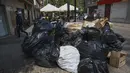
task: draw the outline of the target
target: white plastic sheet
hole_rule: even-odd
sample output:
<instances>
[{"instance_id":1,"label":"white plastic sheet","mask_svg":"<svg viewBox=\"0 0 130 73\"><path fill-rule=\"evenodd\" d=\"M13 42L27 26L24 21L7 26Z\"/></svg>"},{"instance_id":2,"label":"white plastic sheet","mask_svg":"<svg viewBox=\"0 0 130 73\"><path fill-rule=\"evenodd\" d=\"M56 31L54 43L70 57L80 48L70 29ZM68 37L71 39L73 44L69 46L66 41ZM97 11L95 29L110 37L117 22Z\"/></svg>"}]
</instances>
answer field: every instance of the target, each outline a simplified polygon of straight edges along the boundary
<instances>
[{"instance_id":1,"label":"white plastic sheet","mask_svg":"<svg viewBox=\"0 0 130 73\"><path fill-rule=\"evenodd\" d=\"M59 11L67 11L68 10L67 7L67 3L65 4L60 7L59 6ZM70 11L71 11L75 10L75 7L72 5L70 5ZM76 9L77 10L78 10L80 9L76 7Z\"/></svg>"},{"instance_id":2,"label":"white plastic sheet","mask_svg":"<svg viewBox=\"0 0 130 73\"><path fill-rule=\"evenodd\" d=\"M80 61L80 56L79 52L75 47L71 46L61 46L60 49L60 56L57 63L58 63L59 66L63 69L69 72L76 73L77 73L77 72L78 65Z\"/></svg>"},{"instance_id":3,"label":"white plastic sheet","mask_svg":"<svg viewBox=\"0 0 130 73\"><path fill-rule=\"evenodd\" d=\"M60 10L56 7L50 4L47 4L46 6L39 10L42 12L49 12L58 11Z\"/></svg>"}]
</instances>

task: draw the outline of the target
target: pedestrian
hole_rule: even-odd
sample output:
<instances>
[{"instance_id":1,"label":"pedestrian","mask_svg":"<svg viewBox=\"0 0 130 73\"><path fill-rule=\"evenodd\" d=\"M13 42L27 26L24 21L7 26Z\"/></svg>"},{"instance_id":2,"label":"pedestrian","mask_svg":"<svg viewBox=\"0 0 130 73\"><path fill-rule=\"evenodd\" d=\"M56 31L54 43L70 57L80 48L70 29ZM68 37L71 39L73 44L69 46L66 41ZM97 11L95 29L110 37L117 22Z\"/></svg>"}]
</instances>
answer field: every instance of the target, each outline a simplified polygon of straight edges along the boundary
<instances>
[{"instance_id":1,"label":"pedestrian","mask_svg":"<svg viewBox=\"0 0 130 73\"><path fill-rule=\"evenodd\" d=\"M17 32L18 37L20 37L20 32L22 32L26 34L28 37L28 34L25 30L24 32L23 26L23 22L22 11L18 10L16 12L16 29L18 30L14 30Z\"/></svg>"}]
</instances>

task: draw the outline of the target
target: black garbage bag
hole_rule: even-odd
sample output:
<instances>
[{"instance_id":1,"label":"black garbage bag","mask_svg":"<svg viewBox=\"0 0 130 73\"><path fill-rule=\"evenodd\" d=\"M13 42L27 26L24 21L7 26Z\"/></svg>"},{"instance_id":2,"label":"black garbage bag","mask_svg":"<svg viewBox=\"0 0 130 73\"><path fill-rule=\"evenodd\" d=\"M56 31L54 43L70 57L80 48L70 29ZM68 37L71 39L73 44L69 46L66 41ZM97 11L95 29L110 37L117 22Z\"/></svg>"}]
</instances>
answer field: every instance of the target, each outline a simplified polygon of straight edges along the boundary
<instances>
[{"instance_id":1,"label":"black garbage bag","mask_svg":"<svg viewBox=\"0 0 130 73\"><path fill-rule=\"evenodd\" d=\"M124 41L125 43L125 39L120 35L116 33L114 33L114 32L110 27L109 23L106 23L104 27L103 26L102 31L101 40L103 45L106 45L104 47L108 48L108 51L112 51L113 50L118 51L122 50L123 45L122 45ZM107 50L106 48L105 50Z\"/></svg>"},{"instance_id":2,"label":"black garbage bag","mask_svg":"<svg viewBox=\"0 0 130 73\"><path fill-rule=\"evenodd\" d=\"M32 51L38 47L38 46L42 46L43 42L44 44L52 42L54 40L54 36L49 36L47 31L43 31L45 32L39 32L38 34L38 32L29 37L26 37L24 41L21 46L22 46L22 49L25 54L29 56L32 56Z\"/></svg>"},{"instance_id":3,"label":"black garbage bag","mask_svg":"<svg viewBox=\"0 0 130 73\"><path fill-rule=\"evenodd\" d=\"M84 33L83 36L83 40L87 40L88 41L100 39L100 37L101 33L99 29L92 27L86 27L88 28L84 28L82 29Z\"/></svg>"},{"instance_id":4,"label":"black garbage bag","mask_svg":"<svg viewBox=\"0 0 130 73\"><path fill-rule=\"evenodd\" d=\"M75 47L79 45L80 44L82 40L82 36L80 32L81 31L77 31L75 32L70 33L69 32L68 37L64 37L64 40L70 44L71 45Z\"/></svg>"},{"instance_id":5,"label":"black garbage bag","mask_svg":"<svg viewBox=\"0 0 130 73\"><path fill-rule=\"evenodd\" d=\"M81 60L78 66L78 73L109 73L108 66L107 68L107 63L104 61L99 60L95 60L91 58L88 58Z\"/></svg>"},{"instance_id":6,"label":"black garbage bag","mask_svg":"<svg viewBox=\"0 0 130 73\"><path fill-rule=\"evenodd\" d=\"M105 58L104 53L102 49L102 43L101 45L100 41L95 41L97 40L93 41L87 41L89 42L85 41L82 41L77 47L77 48L79 51L81 60L87 58L87 57L91 57L93 59L97 59L105 61L106 60L106 56Z\"/></svg>"},{"instance_id":7,"label":"black garbage bag","mask_svg":"<svg viewBox=\"0 0 130 73\"><path fill-rule=\"evenodd\" d=\"M34 24L34 28L32 30L32 35L37 32L45 31L49 31L53 29L54 27L52 26L54 25L49 22L44 20L39 20L36 22L38 22L35 26Z\"/></svg>"},{"instance_id":8,"label":"black garbage bag","mask_svg":"<svg viewBox=\"0 0 130 73\"><path fill-rule=\"evenodd\" d=\"M118 40L122 42L122 43L125 42L125 38L121 35L117 33L114 34L117 36Z\"/></svg>"},{"instance_id":9,"label":"black garbage bag","mask_svg":"<svg viewBox=\"0 0 130 73\"><path fill-rule=\"evenodd\" d=\"M54 38L55 42L56 43L60 45L62 45L61 41L64 36L66 33L63 27L59 25L56 25L55 32L55 40Z\"/></svg>"},{"instance_id":10,"label":"black garbage bag","mask_svg":"<svg viewBox=\"0 0 130 73\"><path fill-rule=\"evenodd\" d=\"M68 29L61 29L61 31L57 31L55 37L55 41L59 44L61 45L59 46L71 45L76 47L78 44L79 46L79 44L82 40L82 36L80 32L78 31L70 33L69 33Z\"/></svg>"},{"instance_id":11,"label":"black garbage bag","mask_svg":"<svg viewBox=\"0 0 130 73\"><path fill-rule=\"evenodd\" d=\"M116 50L114 51L122 50L123 45L121 44L126 40L122 37L121 36L117 36L112 30L108 30L102 34L101 38L102 44L105 44L110 48L109 51Z\"/></svg>"},{"instance_id":12,"label":"black garbage bag","mask_svg":"<svg viewBox=\"0 0 130 73\"><path fill-rule=\"evenodd\" d=\"M56 61L58 60L59 56L59 48L58 47L53 44L55 43L51 43L49 44L43 44L41 48L40 46L39 48L34 50L33 53L33 55L36 61L36 64L40 66L49 68L56 67L57 67Z\"/></svg>"}]
</instances>

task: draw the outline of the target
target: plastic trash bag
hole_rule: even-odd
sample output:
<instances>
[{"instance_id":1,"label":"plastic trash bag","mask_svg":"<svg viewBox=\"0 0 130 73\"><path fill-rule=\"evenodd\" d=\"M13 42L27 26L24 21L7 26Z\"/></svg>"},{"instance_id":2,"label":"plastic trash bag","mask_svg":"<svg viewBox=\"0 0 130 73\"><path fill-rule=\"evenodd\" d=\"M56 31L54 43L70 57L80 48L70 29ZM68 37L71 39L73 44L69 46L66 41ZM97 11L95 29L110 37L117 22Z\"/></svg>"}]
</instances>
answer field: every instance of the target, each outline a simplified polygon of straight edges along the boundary
<instances>
[{"instance_id":1,"label":"plastic trash bag","mask_svg":"<svg viewBox=\"0 0 130 73\"><path fill-rule=\"evenodd\" d=\"M59 48L57 47L52 43L48 44L43 44L42 47L38 48L33 51L33 55L36 61L36 64L40 66L50 68L57 67L56 61L58 60L59 56Z\"/></svg>"},{"instance_id":2,"label":"plastic trash bag","mask_svg":"<svg viewBox=\"0 0 130 73\"><path fill-rule=\"evenodd\" d=\"M67 29L62 29L61 31L57 31L55 37L55 41L57 42L62 46L67 45L71 45L75 47L78 45L79 45L79 44L82 40L82 36L80 32L79 31L71 33L68 33Z\"/></svg>"},{"instance_id":3,"label":"plastic trash bag","mask_svg":"<svg viewBox=\"0 0 130 73\"><path fill-rule=\"evenodd\" d=\"M36 33L37 32L45 31L49 31L53 29L54 27L52 26L54 25L49 22L44 20L38 20L38 22L35 26L34 24L34 28L32 30L32 34Z\"/></svg>"},{"instance_id":4,"label":"plastic trash bag","mask_svg":"<svg viewBox=\"0 0 130 73\"><path fill-rule=\"evenodd\" d=\"M80 59L80 55L78 51L75 47L71 46L61 46L60 49L60 56L57 62L60 67L65 70L73 73L77 73L77 69Z\"/></svg>"},{"instance_id":5,"label":"plastic trash bag","mask_svg":"<svg viewBox=\"0 0 130 73\"><path fill-rule=\"evenodd\" d=\"M117 33L114 34L117 36L118 40L122 42L122 43L125 42L125 38L121 35Z\"/></svg>"},{"instance_id":6,"label":"plastic trash bag","mask_svg":"<svg viewBox=\"0 0 130 73\"><path fill-rule=\"evenodd\" d=\"M83 39L88 41L91 40L96 40L100 38L101 33L99 29L92 27L89 28L88 26L87 28L83 28L82 31L84 32L83 37Z\"/></svg>"},{"instance_id":7,"label":"plastic trash bag","mask_svg":"<svg viewBox=\"0 0 130 73\"><path fill-rule=\"evenodd\" d=\"M102 32L103 32L101 36L101 40L103 45L105 44L106 48L109 48L109 51L115 50L113 51L118 51L122 50L123 46L124 45L122 45L125 40L122 36L116 33L114 33L114 32L110 27L109 23L106 23L104 27L102 28Z\"/></svg>"},{"instance_id":8,"label":"plastic trash bag","mask_svg":"<svg viewBox=\"0 0 130 73\"><path fill-rule=\"evenodd\" d=\"M108 64L104 61L91 59L92 58L88 58L81 60L78 66L78 73L109 73L107 65Z\"/></svg>"},{"instance_id":9,"label":"plastic trash bag","mask_svg":"<svg viewBox=\"0 0 130 73\"><path fill-rule=\"evenodd\" d=\"M101 45L100 41L83 41L77 46L78 52L79 50L81 60L86 58L91 57L92 59L96 59L103 60L103 62L106 58L105 59L104 53L102 49L102 43Z\"/></svg>"},{"instance_id":10,"label":"plastic trash bag","mask_svg":"<svg viewBox=\"0 0 130 73\"><path fill-rule=\"evenodd\" d=\"M109 45L109 48L112 48L108 51L116 50L114 51L121 50L122 50L123 46L124 45L122 45L125 40L124 38L116 34L111 30L107 30L102 34L101 39L102 43L107 45L108 47Z\"/></svg>"},{"instance_id":11,"label":"plastic trash bag","mask_svg":"<svg viewBox=\"0 0 130 73\"><path fill-rule=\"evenodd\" d=\"M43 31L45 32L39 32L38 34L38 32L29 37L26 37L24 40L24 41L21 46L22 46L22 49L25 54L29 56L32 56L32 51L38 47L37 45L41 45L41 47L43 43L44 44L52 42L54 40L54 36L49 36L47 31Z\"/></svg>"}]
</instances>

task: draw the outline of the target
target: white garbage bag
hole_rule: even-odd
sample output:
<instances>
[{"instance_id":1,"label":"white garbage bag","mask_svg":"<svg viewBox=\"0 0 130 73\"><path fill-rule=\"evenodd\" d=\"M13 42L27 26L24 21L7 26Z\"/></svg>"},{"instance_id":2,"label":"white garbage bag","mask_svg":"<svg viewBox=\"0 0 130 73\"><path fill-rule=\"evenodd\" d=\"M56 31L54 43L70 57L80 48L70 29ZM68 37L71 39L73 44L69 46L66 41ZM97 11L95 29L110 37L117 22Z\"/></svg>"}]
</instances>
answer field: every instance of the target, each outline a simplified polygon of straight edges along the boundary
<instances>
[{"instance_id":1,"label":"white garbage bag","mask_svg":"<svg viewBox=\"0 0 130 73\"><path fill-rule=\"evenodd\" d=\"M79 52L75 47L71 46L61 46L60 49L60 56L57 63L58 63L59 66L63 69L69 72L76 73L77 73L77 72L78 65L80 61L80 56Z\"/></svg>"}]
</instances>

